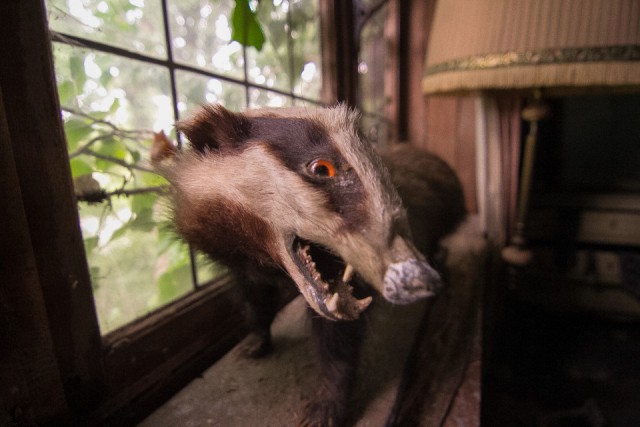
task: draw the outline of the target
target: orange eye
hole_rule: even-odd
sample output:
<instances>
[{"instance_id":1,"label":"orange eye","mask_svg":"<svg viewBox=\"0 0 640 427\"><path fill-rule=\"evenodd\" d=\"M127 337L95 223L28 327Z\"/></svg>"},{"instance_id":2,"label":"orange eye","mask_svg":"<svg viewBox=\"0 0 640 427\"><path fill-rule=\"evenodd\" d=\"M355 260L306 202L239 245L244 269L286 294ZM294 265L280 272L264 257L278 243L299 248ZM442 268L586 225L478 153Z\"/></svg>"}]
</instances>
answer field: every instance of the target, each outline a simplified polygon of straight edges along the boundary
<instances>
[{"instance_id":1,"label":"orange eye","mask_svg":"<svg viewBox=\"0 0 640 427\"><path fill-rule=\"evenodd\" d=\"M335 166L329 161L325 159L318 159L311 162L308 167L310 172L314 175L321 177L334 177L336 173Z\"/></svg>"}]
</instances>

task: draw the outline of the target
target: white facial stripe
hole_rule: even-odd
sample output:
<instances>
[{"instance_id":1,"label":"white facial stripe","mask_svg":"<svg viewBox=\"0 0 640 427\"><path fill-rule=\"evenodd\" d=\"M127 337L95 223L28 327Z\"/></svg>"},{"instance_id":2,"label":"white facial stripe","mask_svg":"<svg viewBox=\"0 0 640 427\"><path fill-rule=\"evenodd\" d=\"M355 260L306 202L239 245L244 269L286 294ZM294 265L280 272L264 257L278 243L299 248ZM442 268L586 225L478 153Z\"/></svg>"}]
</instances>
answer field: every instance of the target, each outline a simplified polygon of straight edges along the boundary
<instances>
[{"instance_id":1,"label":"white facial stripe","mask_svg":"<svg viewBox=\"0 0 640 427\"><path fill-rule=\"evenodd\" d=\"M175 183L184 193L195 199L205 200L213 198L230 200L239 204L272 225L274 229L297 234L301 237L312 240L334 234L340 226L340 218L334 213L327 210L325 195L312 187L292 171L286 168L263 146L257 144L236 155L223 157L214 153L183 160L178 166L181 172Z\"/></svg>"}]
</instances>

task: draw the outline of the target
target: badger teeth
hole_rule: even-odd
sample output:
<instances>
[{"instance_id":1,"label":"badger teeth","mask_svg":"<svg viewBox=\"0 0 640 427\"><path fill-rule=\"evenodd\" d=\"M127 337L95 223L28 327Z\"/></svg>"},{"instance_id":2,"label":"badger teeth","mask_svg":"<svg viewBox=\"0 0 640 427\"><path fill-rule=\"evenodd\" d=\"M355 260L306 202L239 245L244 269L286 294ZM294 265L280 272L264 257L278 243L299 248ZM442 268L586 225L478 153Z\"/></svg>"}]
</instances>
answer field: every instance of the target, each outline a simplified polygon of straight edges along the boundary
<instances>
[{"instance_id":1,"label":"badger teeth","mask_svg":"<svg viewBox=\"0 0 640 427\"><path fill-rule=\"evenodd\" d=\"M329 311L334 313L338 311L339 294L335 291L326 301L326 306Z\"/></svg>"},{"instance_id":2,"label":"badger teeth","mask_svg":"<svg viewBox=\"0 0 640 427\"><path fill-rule=\"evenodd\" d=\"M353 288L350 283L355 274L354 266L346 263L342 272L341 276L324 279L310 253L311 247L307 244L297 246L297 253L300 260L306 269L311 278L315 283L313 284L319 292L320 299L319 303L324 305L327 314L335 320L356 320L362 312L368 308L372 301L372 297L369 296L362 299L358 299L353 296Z\"/></svg>"},{"instance_id":3,"label":"badger teeth","mask_svg":"<svg viewBox=\"0 0 640 427\"><path fill-rule=\"evenodd\" d=\"M348 318L353 319L357 318L359 314L368 308L372 301L372 297L369 296L362 299L348 298L345 300L341 298L338 292L336 292L329 296L324 300L327 310L335 315L339 318ZM351 308L347 310L343 305Z\"/></svg>"},{"instance_id":4,"label":"badger teeth","mask_svg":"<svg viewBox=\"0 0 640 427\"><path fill-rule=\"evenodd\" d=\"M343 273L342 277L342 281L345 283L349 282L352 279L354 271L353 267L349 264L347 264Z\"/></svg>"},{"instance_id":5,"label":"badger teeth","mask_svg":"<svg viewBox=\"0 0 640 427\"><path fill-rule=\"evenodd\" d=\"M371 303L372 302L372 298L373 297L369 296L362 299L356 300L356 302L357 310L360 312L364 311Z\"/></svg>"}]
</instances>

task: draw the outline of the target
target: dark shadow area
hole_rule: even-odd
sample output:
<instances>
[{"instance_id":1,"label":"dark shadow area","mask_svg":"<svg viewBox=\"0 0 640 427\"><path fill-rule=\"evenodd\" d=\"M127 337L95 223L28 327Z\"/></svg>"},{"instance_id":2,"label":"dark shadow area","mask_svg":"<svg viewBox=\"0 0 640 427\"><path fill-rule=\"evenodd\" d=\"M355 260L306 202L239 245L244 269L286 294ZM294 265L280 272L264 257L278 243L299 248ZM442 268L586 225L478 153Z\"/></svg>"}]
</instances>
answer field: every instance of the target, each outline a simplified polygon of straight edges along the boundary
<instances>
[{"instance_id":1,"label":"dark shadow area","mask_svg":"<svg viewBox=\"0 0 640 427\"><path fill-rule=\"evenodd\" d=\"M640 321L615 318L581 312L553 311L523 302L508 299L503 320L498 326L493 358L488 367L484 400L483 424L493 426L529 426L544 427L567 426L605 426L616 427L637 426L640 422Z\"/></svg>"}]
</instances>

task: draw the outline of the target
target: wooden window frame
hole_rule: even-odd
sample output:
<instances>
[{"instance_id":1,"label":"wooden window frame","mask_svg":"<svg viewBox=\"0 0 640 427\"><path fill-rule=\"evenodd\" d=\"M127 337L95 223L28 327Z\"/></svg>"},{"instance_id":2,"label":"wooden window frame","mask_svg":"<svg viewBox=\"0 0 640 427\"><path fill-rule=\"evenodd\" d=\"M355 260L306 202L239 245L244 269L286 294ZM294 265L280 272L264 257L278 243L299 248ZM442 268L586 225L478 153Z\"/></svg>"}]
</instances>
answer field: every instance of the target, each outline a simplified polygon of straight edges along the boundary
<instances>
[{"instance_id":1,"label":"wooden window frame","mask_svg":"<svg viewBox=\"0 0 640 427\"><path fill-rule=\"evenodd\" d=\"M14 344L22 333L28 333L22 348L12 349L31 355L21 361L3 359L3 373L18 365L26 372L16 376L14 390L21 390L4 409L14 419L40 423L81 422L110 420L127 424L138 420L227 351L244 335L245 329L231 283L227 280L215 287L201 287L185 298L104 337L100 336L74 195L53 70L52 55L44 5L40 0L9 0L0 5L0 16L13 18L3 20L0 31L2 37L0 55L14 61L2 61L0 68L0 87L2 98L3 199L12 201L3 206L1 219L12 220L16 227L2 242L2 275L10 279L2 288L2 306L11 308L5 317L7 342ZM42 388L64 392L49 405L32 399L34 391ZM39 335L51 345L40 347L28 338ZM28 319L39 314L40 323L34 325ZM46 360L46 375L40 374L42 360ZM2 391L10 396L10 384L3 384ZM31 304L25 307L25 297L31 298ZM37 346L37 354L31 354Z\"/></svg>"},{"instance_id":2,"label":"wooden window frame","mask_svg":"<svg viewBox=\"0 0 640 427\"><path fill-rule=\"evenodd\" d=\"M198 287L191 294L101 338L99 330L76 205L53 68L51 39L43 0L5 0L0 3L0 105L0 219L4 224L0 233L0 282L0 376L4 379L0 389L0 424L17 422L49 425L71 423L133 425L227 352L247 333L234 285L227 278L217 286ZM355 52L353 0L320 0L323 72L322 103L341 102L356 106L357 64L347 59Z\"/></svg>"}]
</instances>

